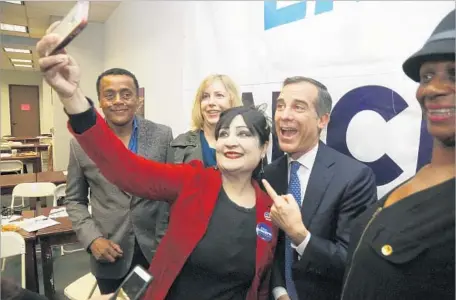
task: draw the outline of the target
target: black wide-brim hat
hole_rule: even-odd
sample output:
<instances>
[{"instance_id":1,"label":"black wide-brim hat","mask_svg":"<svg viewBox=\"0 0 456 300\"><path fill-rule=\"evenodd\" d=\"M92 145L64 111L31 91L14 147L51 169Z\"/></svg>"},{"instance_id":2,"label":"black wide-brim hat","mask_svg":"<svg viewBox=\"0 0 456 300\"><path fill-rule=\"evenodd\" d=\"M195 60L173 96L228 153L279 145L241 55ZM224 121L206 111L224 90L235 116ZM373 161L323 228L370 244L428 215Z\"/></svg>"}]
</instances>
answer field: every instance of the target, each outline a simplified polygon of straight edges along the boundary
<instances>
[{"instance_id":1,"label":"black wide-brim hat","mask_svg":"<svg viewBox=\"0 0 456 300\"><path fill-rule=\"evenodd\" d=\"M420 81L419 71L422 64L427 61L444 60L455 60L456 25L455 14L455 10L453 10L443 18L424 45L421 49L406 60L403 64L403 69L406 75L416 82Z\"/></svg>"}]
</instances>

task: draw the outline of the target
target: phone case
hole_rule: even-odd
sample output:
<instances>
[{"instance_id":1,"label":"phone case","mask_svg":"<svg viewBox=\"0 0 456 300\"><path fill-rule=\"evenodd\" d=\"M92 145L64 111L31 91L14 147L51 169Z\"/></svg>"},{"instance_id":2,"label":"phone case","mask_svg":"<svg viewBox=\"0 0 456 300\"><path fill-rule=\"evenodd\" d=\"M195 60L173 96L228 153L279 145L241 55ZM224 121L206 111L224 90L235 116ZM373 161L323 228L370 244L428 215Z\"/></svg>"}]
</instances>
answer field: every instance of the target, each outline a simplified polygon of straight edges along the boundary
<instances>
[{"instance_id":1,"label":"phone case","mask_svg":"<svg viewBox=\"0 0 456 300\"><path fill-rule=\"evenodd\" d=\"M154 278L152 274L151 274L141 266L137 265L127 276L123 281L120 286L110 299L111 300L121 299L122 300L138 300L142 297L145 292L147 288ZM131 277L135 272L136 267L141 269L141 270L149 275L150 275L150 279L148 281L144 281L139 291L135 296L134 298L129 298L123 290L122 288L124 285Z\"/></svg>"}]
</instances>

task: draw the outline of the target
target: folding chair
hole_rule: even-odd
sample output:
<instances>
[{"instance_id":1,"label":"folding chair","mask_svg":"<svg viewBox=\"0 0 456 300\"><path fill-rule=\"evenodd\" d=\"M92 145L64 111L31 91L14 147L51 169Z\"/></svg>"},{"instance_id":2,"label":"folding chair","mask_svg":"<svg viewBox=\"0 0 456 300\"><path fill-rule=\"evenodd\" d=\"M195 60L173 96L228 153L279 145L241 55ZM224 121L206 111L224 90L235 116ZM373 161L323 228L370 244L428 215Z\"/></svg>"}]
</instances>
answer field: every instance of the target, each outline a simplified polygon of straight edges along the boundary
<instances>
[{"instance_id":1,"label":"folding chair","mask_svg":"<svg viewBox=\"0 0 456 300\"><path fill-rule=\"evenodd\" d=\"M11 206L11 210L14 210L15 207L24 207L24 198L54 197L53 201L53 205L56 206L56 200L54 194L56 187L54 183L48 182L38 182L34 183L21 183L17 185L13 188L12 195ZM22 206L15 206L15 200L18 196L22 198Z\"/></svg>"},{"instance_id":2,"label":"folding chair","mask_svg":"<svg viewBox=\"0 0 456 300\"><path fill-rule=\"evenodd\" d=\"M23 174L24 165L22 161L18 160L12 160L8 161L0 161L0 173L12 173Z\"/></svg>"},{"instance_id":3,"label":"folding chair","mask_svg":"<svg viewBox=\"0 0 456 300\"><path fill-rule=\"evenodd\" d=\"M70 284L64 289L64 295L71 300L86 300L96 296L100 296L101 294L97 285L96 279L92 273L88 273ZM128 298L121 288L119 295L116 300L127 300Z\"/></svg>"},{"instance_id":4,"label":"folding chair","mask_svg":"<svg viewBox=\"0 0 456 300\"><path fill-rule=\"evenodd\" d=\"M2 271L4 270L6 258L17 255L21 255L21 286L26 289L25 282L25 242L23 237L19 233L15 232L1 232L1 242L0 240L1 250L0 256L2 259Z\"/></svg>"},{"instance_id":5,"label":"folding chair","mask_svg":"<svg viewBox=\"0 0 456 300\"><path fill-rule=\"evenodd\" d=\"M54 191L54 196L56 200L56 201L62 197L65 197L66 189L66 184L61 184L57 186L56 187Z\"/></svg>"},{"instance_id":6,"label":"folding chair","mask_svg":"<svg viewBox=\"0 0 456 300\"><path fill-rule=\"evenodd\" d=\"M100 295L100 291L97 287L97 283L96 278L91 274L93 273L88 273L70 284L64 289L64 295L71 300L86 300L96 295Z\"/></svg>"},{"instance_id":7,"label":"folding chair","mask_svg":"<svg viewBox=\"0 0 456 300\"><path fill-rule=\"evenodd\" d=\"M61 197L65 197L66 193L66 184L59 184L55 189L54 194L54 196L56 203ZM86 250L83 248L71 250L66 250L62 244L61 249L61 255L63 255L66 253L72 253L81 251ZM54 206L57 206L57 204L54 204Z\"/></svg>"}]
</instances>

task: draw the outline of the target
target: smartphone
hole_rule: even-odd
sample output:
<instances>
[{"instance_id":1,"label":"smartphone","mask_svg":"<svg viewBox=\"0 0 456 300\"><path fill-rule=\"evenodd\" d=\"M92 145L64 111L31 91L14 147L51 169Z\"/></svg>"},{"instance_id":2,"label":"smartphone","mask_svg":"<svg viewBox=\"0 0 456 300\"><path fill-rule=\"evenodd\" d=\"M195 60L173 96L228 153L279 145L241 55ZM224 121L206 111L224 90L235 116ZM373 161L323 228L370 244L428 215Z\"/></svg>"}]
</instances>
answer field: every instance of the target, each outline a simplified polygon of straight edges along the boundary
<instances>
[{"instance_id":1,"label":"smartphone","mask_svg":"<svg viewBox=\"0 0 456 300\"><path fill-rule=\"evenodd\" d=\"M53 55L66 46L87 26L88 20L89 9L90 1L78 1L74 7L71 10L57 26L51 33L56 33L64 38L61 43L57 45L49 51L49 55Z\"/></svg>"},{"instance_id":2,"label":"smartphone","mask_svg":"<svg viewBox=\"0 0 456 300\"><path fill-rule=\"evenodd\" d=\"M111 298L111 300L121 299L126 300L139 300L142 296L153 279L153 276L141 266L137 265L127 276L124 280Z\"/></svg>"}]
</instances>

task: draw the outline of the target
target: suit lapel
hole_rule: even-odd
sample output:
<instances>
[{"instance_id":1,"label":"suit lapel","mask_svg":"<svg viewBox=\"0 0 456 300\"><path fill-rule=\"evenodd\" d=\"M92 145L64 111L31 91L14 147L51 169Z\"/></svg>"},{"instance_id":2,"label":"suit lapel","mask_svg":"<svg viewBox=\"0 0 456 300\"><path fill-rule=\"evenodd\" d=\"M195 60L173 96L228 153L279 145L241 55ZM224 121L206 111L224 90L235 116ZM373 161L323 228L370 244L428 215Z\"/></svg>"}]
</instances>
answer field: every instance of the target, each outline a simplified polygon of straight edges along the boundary
<instances>
[{"instance_id":1,"label":"suit lapel","mask_svg":"<svg viewBox=\"0 0 456 300\"><path fill-rule=\"evenodd\" d=\"M148 157L147 153L151 150L146 148L146 144L145 142L147 138L143 120L142 118L137 117L138 127L138 138L137 142L138 144L138 152L137 154L144 157Z\"/></svg>"},{"instance_id":2,"label":"suit lapel","mask_svg":"<svg viewBox=\"0 0 456 300\"><path fill-rule=\"evenodd\" d=\"M184 134L179 136L170 143L170 146L176 150L174 154L174 160L177 162L188 162L193 160L197 160L203 162L203 157L201 143L200 135L200 131L189 131Z\"/></svg>"},{"instance_id":3,"label":"suit lapel","mask_svg":"<svg viewBox=\"0 0 456 300\"><path fill-rule=\"evenodd\" d=\"M191 136L191 145L195 147L191 148L191 152L189 153L188 157L184 158L188 161L195 160L204 161L203 158L201 142L201 140L199 132L195 133Z\"/></svg>"},{"instance_id":4,"label":"suit lapel","mask_svg":"<svg viewBox=\"0 0 456 300\"><path fill-rule=\"evenodd\" d=\"M145 142L147 138L146 131L146 129L144 125L143 119L139 117L137 117L138 126L137 131L138 129L137 135L138 133L137 142L137 153L138 155L146 158L150 158L151 149L147 147L146 146L147 143ZM139 199L138 197L134 196L124 191L122 192L131 197L132 197L132 201Z\"/></svg>"},{"instance_id":5,"label":"suit lapel","mask_svg":"<svg viewBox=\"0 0 456 300\"><path fill-rule=\"evenodd\" d=\"M326 150L326 145L320 142L318 151L310 176L305 195L303 199L302 208L302 215L304 224L308 227L310 226L312 219L320 204L321 204L321 200L333 176L333 173L329 167L335 162Z\"/></svg>"}]
</instances>

